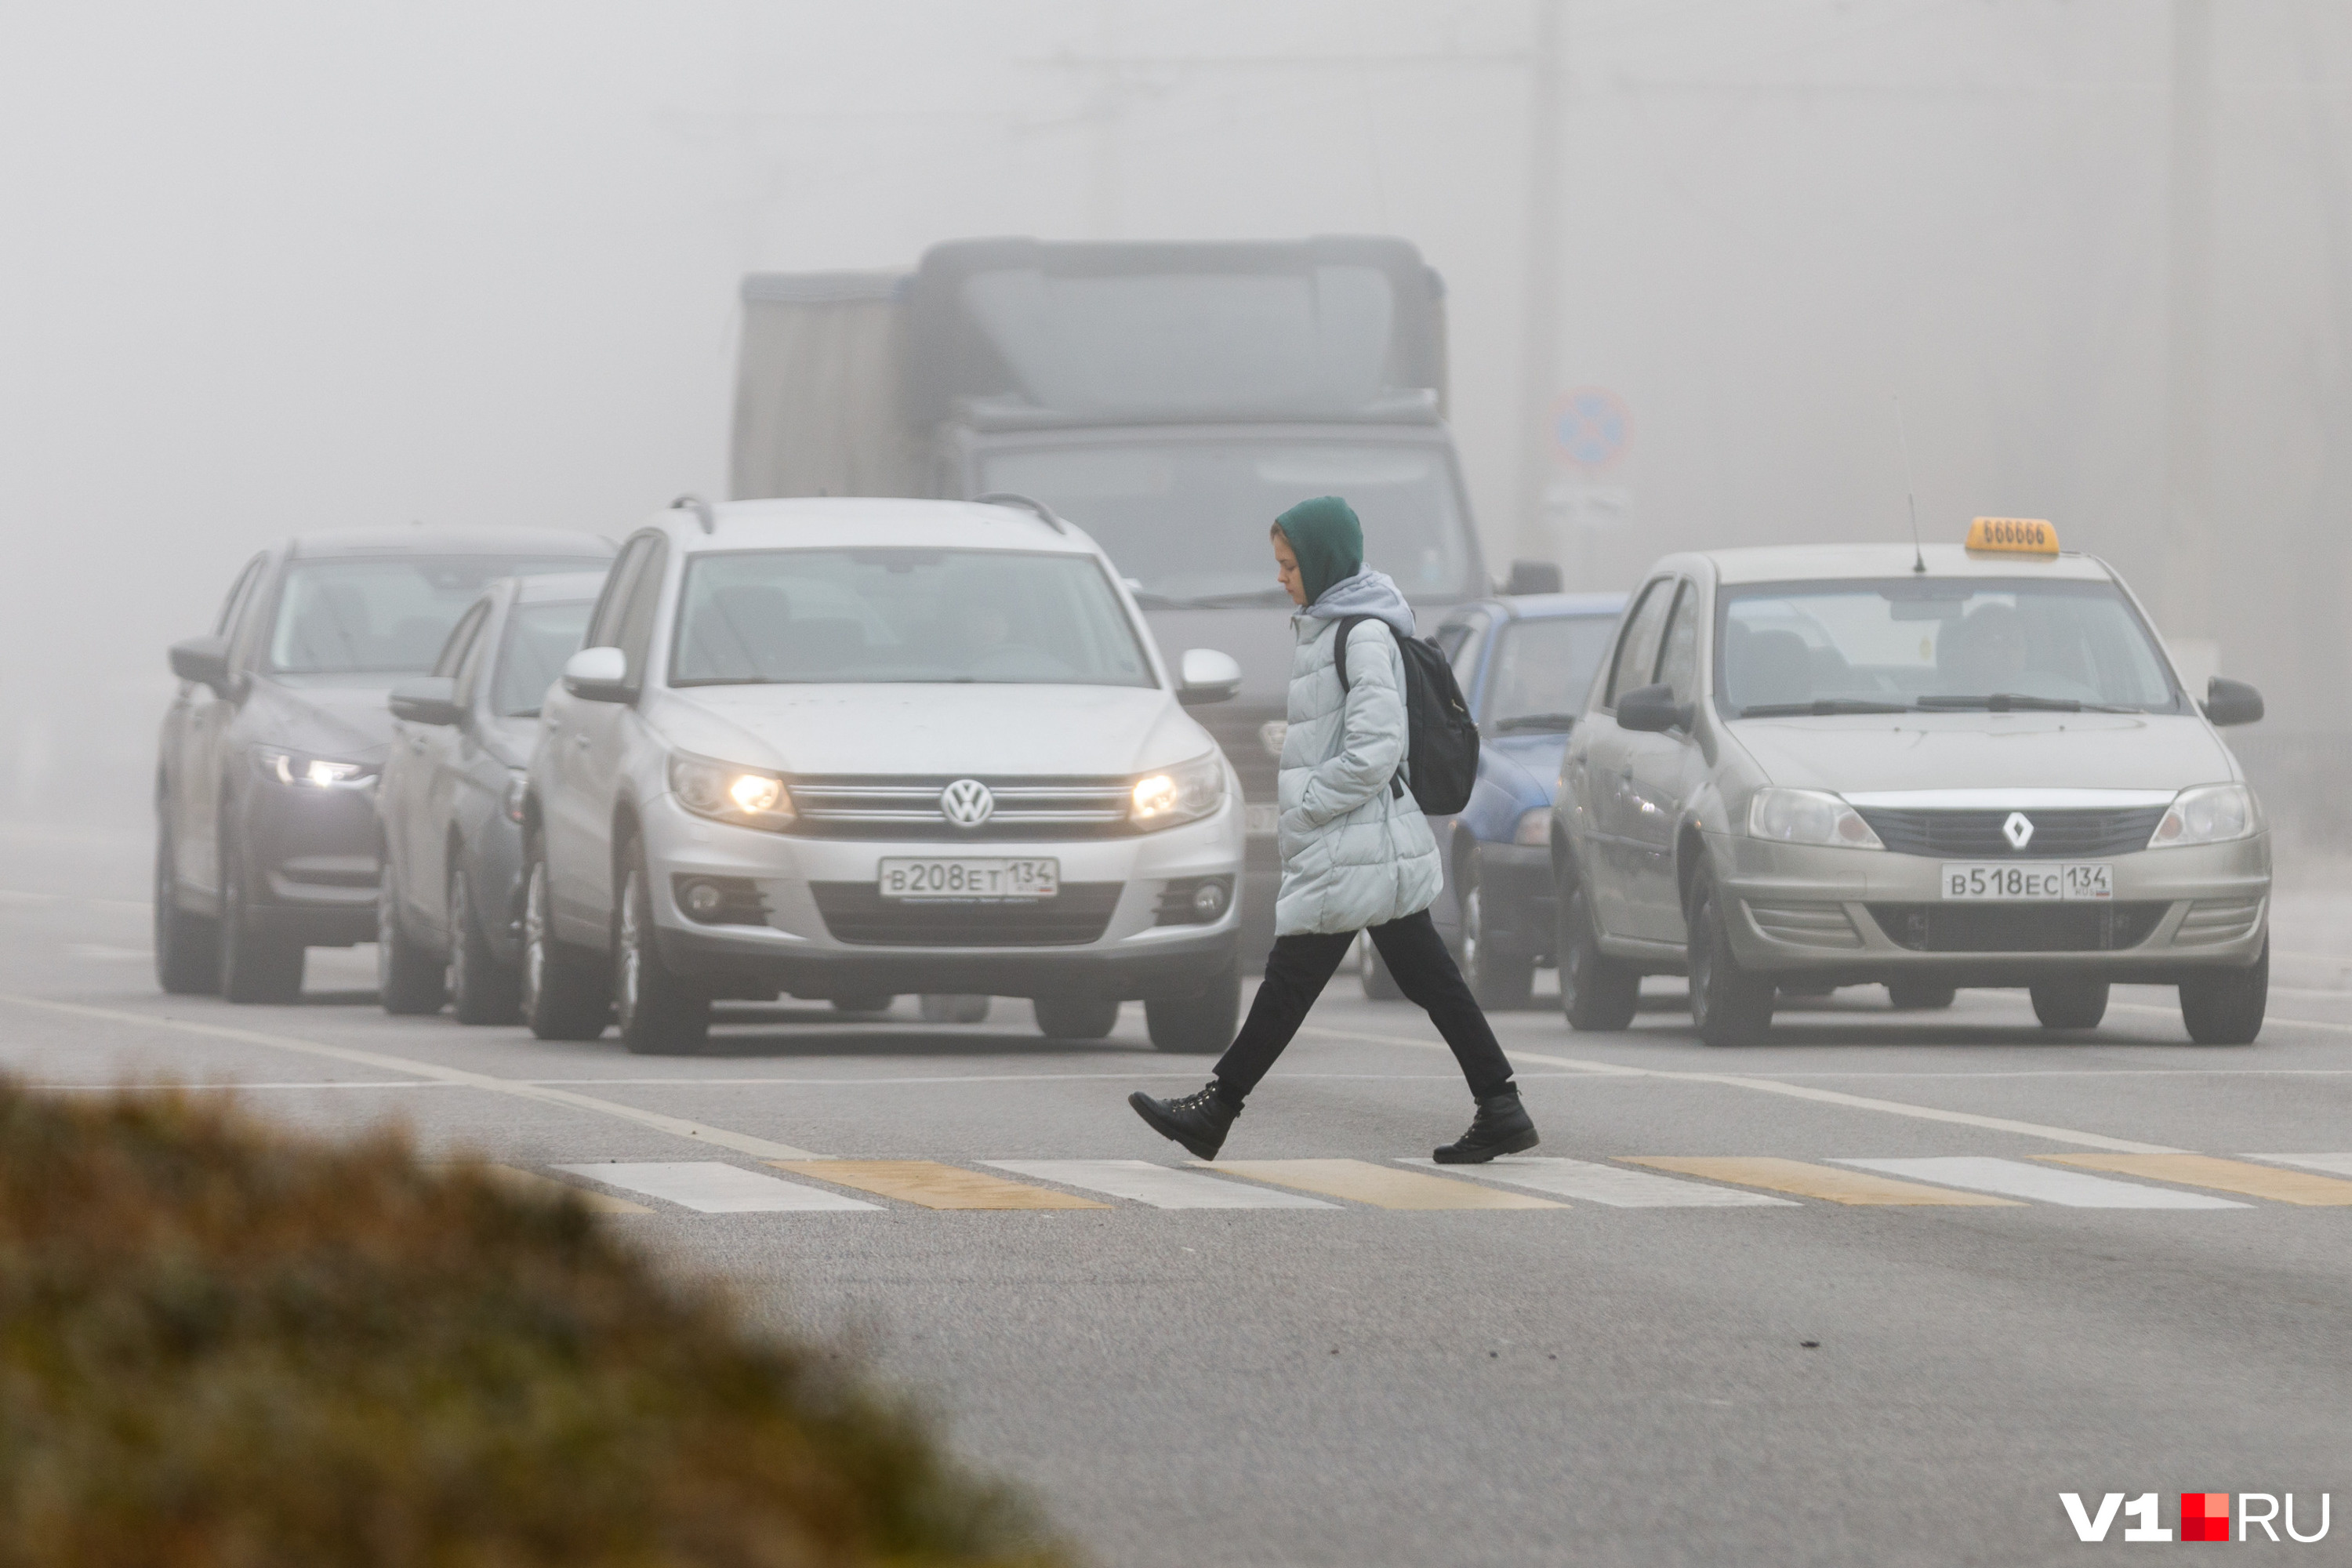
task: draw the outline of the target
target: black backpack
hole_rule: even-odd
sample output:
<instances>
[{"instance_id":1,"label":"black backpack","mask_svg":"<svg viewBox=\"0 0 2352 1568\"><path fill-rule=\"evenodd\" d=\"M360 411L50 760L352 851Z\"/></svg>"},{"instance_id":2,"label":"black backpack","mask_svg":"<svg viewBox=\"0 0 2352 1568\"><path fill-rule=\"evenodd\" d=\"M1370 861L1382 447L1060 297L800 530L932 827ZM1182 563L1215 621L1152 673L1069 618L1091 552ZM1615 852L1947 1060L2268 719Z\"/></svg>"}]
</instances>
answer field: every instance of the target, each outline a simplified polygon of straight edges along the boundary
<instances>
[{"instance_id":1,"label":"black backpack","mask_svg":"<svg viewBox=\"0 0 2352 1568\"><path fill-rule=\"evenodd\" d=\"M1391 784L1400 795L1407 784L1423 814L1441 816L1461 811L1469 801L1478 773L1479 732L1444 654L1432 640L1402 636L1391 624L1389 628L1400 649L1404 675L1403 697L1408 724L1409 748L1406 773ZM1347 642L1356 625L1377 616L1353 616L1339 619L1334 659L1343 693L1350 688L1347 668Z\"/></svg>"}]
</instances>

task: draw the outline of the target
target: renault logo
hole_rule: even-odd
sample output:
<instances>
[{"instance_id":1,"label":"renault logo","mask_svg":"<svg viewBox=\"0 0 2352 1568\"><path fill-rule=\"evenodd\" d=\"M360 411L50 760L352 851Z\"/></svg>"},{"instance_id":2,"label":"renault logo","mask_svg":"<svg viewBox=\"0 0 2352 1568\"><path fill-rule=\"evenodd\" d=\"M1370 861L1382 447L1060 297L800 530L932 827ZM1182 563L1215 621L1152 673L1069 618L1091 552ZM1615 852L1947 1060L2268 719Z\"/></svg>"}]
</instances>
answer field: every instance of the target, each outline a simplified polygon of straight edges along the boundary
<instances>
[{"instance_id":1,"label":"renault logo","mask_svg":"<svg viewBox=\"0 0 2352 1568\"><path fill-rule=\"evenodd\" d=\"M2015 851L2024 850L2033 836L2035 830L2032 822L2021 813L2012 811L2002 825L2001 832Z\"/></svg>"},{"instance_id":2,"label":"renault logo","mask_svg":"<svg viewBox=\"0 0 2352 1568\"><path fill-rule=\"evenodd\" d=\"M940 810L948 821L961 827L976 827L985 823L992 814L995 803L992 795L986 785L979 781L968 778L954 782L944 789L940 797Z\"/></svg>"}]
</instances>

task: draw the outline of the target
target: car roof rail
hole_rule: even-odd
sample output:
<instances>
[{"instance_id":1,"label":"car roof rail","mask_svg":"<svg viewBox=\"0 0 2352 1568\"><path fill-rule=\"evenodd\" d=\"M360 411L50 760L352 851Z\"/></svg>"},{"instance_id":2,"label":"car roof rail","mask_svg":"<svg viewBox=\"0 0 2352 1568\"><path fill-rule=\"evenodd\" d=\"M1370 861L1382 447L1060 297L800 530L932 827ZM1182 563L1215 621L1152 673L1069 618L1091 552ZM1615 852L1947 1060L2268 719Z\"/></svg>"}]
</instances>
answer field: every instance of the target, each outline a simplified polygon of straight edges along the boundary
<instances>
[{"instance_id":1,"label":"car roof rail","mask_svg":"<svg viewBox=\"0 0 2352 1568\"><path fill-rule=\"evenodd\" d=\"M974 504L993 505L1029 510L1059 533L1068 533L1067 525L1045 504L1032 498L1013 492L991 492L975 498Z\"/></svg>"},{"instance_id":2,"label":"car roof rail","mask_svg":"<svg viewBox=\"0 0 2352 1568\"><path fill-rule=\"evenodd\" d=\"M671 502L668 510L688 510L695 516L705 534L715 534L715 511L710 503L698 495L688 492L678 496Z\"/></svg>"}]
</instances>

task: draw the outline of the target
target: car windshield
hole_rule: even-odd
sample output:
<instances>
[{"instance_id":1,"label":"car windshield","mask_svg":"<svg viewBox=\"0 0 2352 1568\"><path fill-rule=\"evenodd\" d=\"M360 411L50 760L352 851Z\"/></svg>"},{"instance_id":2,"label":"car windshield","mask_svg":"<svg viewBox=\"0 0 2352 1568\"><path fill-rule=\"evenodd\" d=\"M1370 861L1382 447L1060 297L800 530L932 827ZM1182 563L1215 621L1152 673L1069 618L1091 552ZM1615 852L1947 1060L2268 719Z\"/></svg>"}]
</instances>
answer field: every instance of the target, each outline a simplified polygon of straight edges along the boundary
<instances>
[{"instance_id":1,"label":"car windshield","mask_svg":"<svg viewBox=\"0 0 2352 1568\"><path fill-rule=\"evenodd\" d=\"M431 669L454 624L493 578L604 570L607 563L597 557L549 558L507 555L404 556L296 561L286 574L268 648L268 667L273 673L292 676L421 673Z\"/></svg>"},{"instance_id":2,"label":"car windshield","mask_svg":"<svg viewBox=\"0 0 2352 1568\"><path fill-rule=\"evenodd\" d=\"M773 683L945 682L1154 686L1143 645L1096 557L1011 552L876 548L729 552L698 555L688 563L682 592L670 672L672 686Z\"/></svg>"},{"instance_id":3,"label":"car windshield","mask_svg":"<svg viewBox=\"0 0 2352 1568\"><path fill-rule=\"evenodd\" d=\"M492 693L494 712L506 717L535 717L540 714L544 693L560 674L563 662L580 647L593 606L592 601L527 604L518 606L509 616Z\"/></svg>"},{"instance_id":4,"label":"car windshield","mask_svg":"<svg viewBox=\"0 0 2352 1568\"><path fill-rule=\"evenodd\" d=\"M1511 621L1501 627L1480 716L1481 725L1497 731L1567 727L1567 721L1579 712L1612 642L1617 621L1614 616L1579 616Z\"/></svg>"},{"instance_id":5,"label":"car windshield","mask_svg":"<svg viewBox=\"0 0 2352 1568\"><path fill-rule=\"evenodd\" d=\"M1010 491L1040 500L1089 531L1151 607L1288 602L1274 580L1266 532L1274 518L1300 500L1328 493L1345 497L1362 521L1366 563L1388 574L1412 598L1461 596L1471 589L1472 559L1449 453L1444 447L1339 441L1274 442L1200 440L1001 450L985 456L982 470L983 491Z\"/></svg>"},{"instance_id":6,"label":"car windshield","mask_svg":"<svg viewBox=\"0 0 2352 1568\"><path fill-rule=\"evenodd\" d=\"M2181 700L2153 639L2127 599L2113 583L1946 578L1769 584L1727 589L1722 599L1716 688L1720 703L1734 716L1801 712L2032 709L2182 711Z\"/></svg>"}]
</instances>

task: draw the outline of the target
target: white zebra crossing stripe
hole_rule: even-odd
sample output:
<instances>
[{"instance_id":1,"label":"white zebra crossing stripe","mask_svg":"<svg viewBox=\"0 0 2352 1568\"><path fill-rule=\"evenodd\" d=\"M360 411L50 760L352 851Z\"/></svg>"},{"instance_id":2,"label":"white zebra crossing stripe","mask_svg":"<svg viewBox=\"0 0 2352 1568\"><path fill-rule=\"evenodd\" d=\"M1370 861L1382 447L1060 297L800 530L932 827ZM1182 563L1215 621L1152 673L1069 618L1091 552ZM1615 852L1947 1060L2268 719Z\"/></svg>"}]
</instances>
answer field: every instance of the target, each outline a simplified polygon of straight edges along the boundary
<instances>
[{"instance_id":1,"label":"white zebra crossing stripe","mask_svg":"<svg viewBox=\"0 0 2352 1568\"><path fill-rule=\"evenodd\" d=\"M2264 1153L2246 1154L2242 1158L2294 1166L2333 1174L2352 1177L2352 1152L2324 1153Z\"/></svg>"},{"instance_id":2,"label":"white zebra crossing stripe","mask_svg":"<svg viewBox=\"0 0 2352 1568\"><path fill-rule=\"evenodd\" d=\"M1833 1163L1887 1174L2068 1207L2085 1208L2194 1209L2237 1209L2252 1205L2201 1194L2150 1187L2074 1171L1993 1157L1943 1156L1886 1159L1838 1159Z\"/></svg>"},{"instance_id":3,"label":"white zebra crossing stripe","mask_svg":"<svg viewBox=\"0 0 2352 1568\"><path fill-rule=\"evenodd\" d=\"M1504 1156L1479 1166L1446 1166L1447 1173L1479 1177L1555 1195L1620 1207L1802 1206L1792 1200L1753 1192L1712 1185L1598 1163L1550 1156ZM1420 1156L1402 1163L1434 1168L1434 1161Z\"/></svg>"},{"instance_id":4,"label":"white zebra crossing stripe","mask_svg":"<svg viewBox=\"0 0 2352 1568\"><path fill-rule=\"evenodd\" d=\"M566 1164L552 1168L657 1198L699 1212L717 1214L758 1212L877 1211L880 1206L830 1190L756 1173L719 1162L664 1162Z\"/></svg>"},{"instance_id":5,"label":"white zebra crossing stripe","mask_svg":"<svg viewBox=\"0 0 2352 1568\"><path fill-rule=\"evenodd\" d=\"M1339 1205L1296 1193L1246 1185L1194 1172L1179 1170L1140 1160L1028 1160L983 1162L992 1168L1164 1209L1337 1209Z\"/></svg>"}]
</instances>

